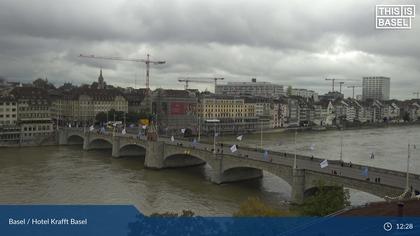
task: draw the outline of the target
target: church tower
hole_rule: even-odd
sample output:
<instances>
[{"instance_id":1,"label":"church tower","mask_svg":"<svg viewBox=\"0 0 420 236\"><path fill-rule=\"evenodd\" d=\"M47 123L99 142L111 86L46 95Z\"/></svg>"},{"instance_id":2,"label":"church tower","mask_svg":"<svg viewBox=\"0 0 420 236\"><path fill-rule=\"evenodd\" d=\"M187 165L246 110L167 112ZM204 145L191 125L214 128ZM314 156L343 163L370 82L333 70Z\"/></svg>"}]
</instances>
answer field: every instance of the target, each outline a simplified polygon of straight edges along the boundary
<instances>
[{"instance_id":1,"label":"church tower","mask_svg":"<svg viewBox=\"0 0 420 236\"><path fill-rule=\"evenodd\" d=\"M102 75L102 69L100 69L100 74L98 78L98 89L105 89L105 84L104 79Z\"/></svg>"}]
</instances>

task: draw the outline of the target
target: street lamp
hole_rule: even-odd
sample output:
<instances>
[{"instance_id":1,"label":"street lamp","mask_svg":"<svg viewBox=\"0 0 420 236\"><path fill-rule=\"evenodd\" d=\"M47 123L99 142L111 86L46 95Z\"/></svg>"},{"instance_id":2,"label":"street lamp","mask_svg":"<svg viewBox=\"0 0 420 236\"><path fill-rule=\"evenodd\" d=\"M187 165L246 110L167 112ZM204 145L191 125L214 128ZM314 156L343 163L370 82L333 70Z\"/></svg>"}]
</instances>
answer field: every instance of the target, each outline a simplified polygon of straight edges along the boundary
<instances>
[{"instance_id":1,"label":"street lamp","mask_svg":"<svg viewBox=\"0 0 420 236\"><path fill-rule=\"evenodd\" d=\"M263 126L264 122L268 122L271 120L267 118L262 118L264 119L260 119L260 148L263 149Z\"/></svg>"},{"instance_id":2,"label":"street lamp","mask_svg":"<svg viewBox=\"0 0 420 236\"><path fill-rule=\"evenodd\" d=\"M406 177L406 191L410 190L409 189L409 169L410 153L410 144L408 144L408 151L407 162Z\"/></svg>"},{"instance_id":3,"label":"street lamp","mask_svg":"<svg viewBox=\"0 0 420 236\"><path fill-rule=\"evenodd\" d=\"M293 169L297 169L297 149L296 140L297 132L297 128L295 128L294 139L294 156Z\"/></svg>"},{"instance_id":4,"label":"street lamp","mask_svg":"<svg viewBox=\"0 0 420 236\"><path fill-rule=\"evenodd\" d=\"M214 125L213 143L213 152L215 155L216 151L216 124L220 122L220 120L216 119L212 119L210 120L206 120L206 123L213 123Z\"/></svg>"},{"instance_id":5,"label":"street lamp","mask_svg":"<svg viewBox=\"0 0 420 236\"><path fill-rule=\"evenodd\" d=\"M343 161L343 127L341 127L340 138L340 160L342 164Z\"/></svg>"}]
</instances>

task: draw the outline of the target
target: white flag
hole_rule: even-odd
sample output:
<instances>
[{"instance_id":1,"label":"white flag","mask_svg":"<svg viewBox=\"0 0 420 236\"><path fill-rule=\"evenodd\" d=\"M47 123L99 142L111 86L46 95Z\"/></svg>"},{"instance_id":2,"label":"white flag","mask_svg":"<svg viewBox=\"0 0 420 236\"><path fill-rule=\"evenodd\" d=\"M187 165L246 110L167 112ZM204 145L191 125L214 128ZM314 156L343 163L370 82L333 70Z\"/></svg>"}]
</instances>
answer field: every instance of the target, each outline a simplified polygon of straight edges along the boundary
<instances>
[{"instance_id":1,"label":"white flag","mask_svg":"<svg viewBox=\"0 0 420 236\"><path fill-rule=\"evenodd\" d=\"M125 135L126 134L126 130L125 127L122 131L122 134Z\"/></svg>"},{"instance_id":2,"label":"white flag","mask_svg":"<svg viewBox=\"0 0 420 236\"><path fill-rule=\"evenodd\" d=\"M90 126L89 130L92 131L94 130L94 126L92 126L94 125Z\"/></svg>"},{"instance_id":3,"label":"white flag","mask_svg":"<svg viewBox=\"0 0 420 236\"><path fill-rule=\"evenodd\" d=\"M268 152L266 149L263 156L263 158L267 160L268 158Z\"/></svg>"},{"instance_id":4,"label":"white flag","mask_svg":"<svg viewBox=\"0 0 420 236\"><path fill-rule=\"evenodd\" d=\"M237 149L236 145L232 145L230 148L230 149L232 153L237 151Z\"/></svg>"},{"instance_id":5,"label":"white flag","mask_svg":"<svg viewBox=\"0 0 420 236\"><path fill-rule=\"evenodd\" d=\"M181 129L181 133L185 134L183 133L185 133L185 129Z\"/></svg>"},{"instance_id":6,"label":"white flag","mask_svg":"<svg viewBox=\"0 0 420 236\"><path fill-rule=\"evenodd\" d=\"M315 144L311 144L310 149L311 150L313 151L315 148Z\"/></svg>"},{"instance_id":7,"label":"white flag","mask_svg":"<svg viewBox=\"0 0 420 236\"><path fill-rule=\"evenodd\" d=\"M174 142L175 141L174 136L171 136L171 142Z\"/></svg>"},{"instance_id":8,"label":"white flag","mask_svg":"<svg viewBox=\"0 0 420 236\"><path fill-rule=\"evenodd\" d=\"M329 161L325 160L321 162L320 165L321 168L324 168L328 166L328 162Z\"/></svg>"},{"instance_id":9,"label":"white flag","mask_svg":"<svg viewBox=\"0 0 420 236\"><path fill-rule=\"evenodd\" d=\"M144 125L143 124L142 129L146 129L147 127L148 126Z\"/></svg>"},{"instance_id":10,"label":"white flag","mask_svg":"<svg viewBox=\"0 0 420 236\"><path fill-rule=\"evenodd\" d=\"M236 138L238 141L242 141L243 137L243 135L241 135Z\"/></svg>"}]
</instances>

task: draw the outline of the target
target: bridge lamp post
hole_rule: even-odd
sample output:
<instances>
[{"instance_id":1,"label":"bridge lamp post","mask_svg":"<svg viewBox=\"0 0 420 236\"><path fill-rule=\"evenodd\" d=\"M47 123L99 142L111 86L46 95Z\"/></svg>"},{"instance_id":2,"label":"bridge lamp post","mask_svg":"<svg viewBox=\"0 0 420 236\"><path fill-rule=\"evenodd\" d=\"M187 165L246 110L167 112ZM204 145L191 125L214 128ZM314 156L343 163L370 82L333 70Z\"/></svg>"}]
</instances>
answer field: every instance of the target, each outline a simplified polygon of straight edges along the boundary
<instances>
[{"instance_id":1,"label":"bridge lamp post","mask_svg":"<svg viewBox=\"0 0 420 236\"><path fill-rule=\"evenodd\" d=\"M270 120L271 119L263 118L265 119L260 119L260 148L263 149L263 126L264 122L269 122Z\"/></svg>"},{"instance_id":2,"label":"bridge lamp post","mask_svg":"<svg viewBox=\"0 0 420 236\"><path fill-rule=\"evenodd\" d=\"M200 142L201 136L201 118L199 114L198 115L198 142Z\"/></svg>"},{"instance_id":3,"label":"bridge lamp post","mask_svg":"<svg viewBox=\"0 0 420 236\"><path fill-rule=\"evenodd\" d=\"M294 139L294 158L293 165L293 169L297 169L297 149L296 140L297 132L297 128L295 128Z\"/></svg>"},{"instance_id":4,"label":"bridge lamp post","mask_svg":"<svg viewBox=\"0 0 420 236\"><path fill-rule=\"evenodd\" d=\"M214 125L213 141L213 153L216 154L216 124L220 122L220 120L216 119L212 119L210 120L206 120L206 123L213 123Z\"/></svg>"},{"instance_id":5,"label":"bridge lamp post","mask_svg":"<svg viewBox=\"0 0 420 236\"><path fill-rule=\"evenodd\" d=\"M340 138L340 161L343 162L343 127L341 127Z\"/></svg>"},{"instance_id":6,"label":"bridge lamp post","mask_svg":"<svg viewBox=\"0 0 420 236\"><path fill-rule=\"evenodd\" d=\"M407 162L406 177L406 191L410 190L409 189L409 169L410 153L410 144L408 144L408 151Z\"/></svg>"}]
</instances>

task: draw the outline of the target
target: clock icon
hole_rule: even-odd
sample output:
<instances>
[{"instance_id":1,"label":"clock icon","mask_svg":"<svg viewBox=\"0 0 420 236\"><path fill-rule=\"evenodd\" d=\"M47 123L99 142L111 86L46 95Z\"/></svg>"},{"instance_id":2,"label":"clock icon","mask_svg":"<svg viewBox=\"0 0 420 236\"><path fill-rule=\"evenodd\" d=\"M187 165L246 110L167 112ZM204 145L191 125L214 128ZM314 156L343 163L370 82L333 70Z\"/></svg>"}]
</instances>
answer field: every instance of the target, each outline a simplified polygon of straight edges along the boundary
<instances>
[{"instance_id":1,"label":"clock icon","mask_svg":"<svg viewBox=\"0 0 420 236\"><path fill-rule=\"evenodd\" d=\"M392 224L390 222L386 222L383 226L384 230L388 232L388 231L392 230Z\"/></svg>"}]
</instances>

